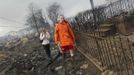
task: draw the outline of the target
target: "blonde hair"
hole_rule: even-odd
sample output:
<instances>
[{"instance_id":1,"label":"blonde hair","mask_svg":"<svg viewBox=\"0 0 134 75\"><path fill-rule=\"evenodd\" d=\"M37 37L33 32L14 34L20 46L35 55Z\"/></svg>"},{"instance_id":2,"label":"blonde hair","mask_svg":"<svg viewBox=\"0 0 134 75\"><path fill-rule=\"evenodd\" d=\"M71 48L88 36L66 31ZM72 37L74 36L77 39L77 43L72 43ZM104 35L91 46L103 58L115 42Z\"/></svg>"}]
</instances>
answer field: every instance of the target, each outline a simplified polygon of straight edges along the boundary
<instances>
[{"instance_id":1,"label":"blonde hair","mask_svg":"<svg viewBox=\"0 0 134 75\"><path fill-rule=\"evenodd\" d=\"M57 19L58 22L62 16L64 19L64 16L63 15L59 15Z\"/></svg>"}]
</instances>

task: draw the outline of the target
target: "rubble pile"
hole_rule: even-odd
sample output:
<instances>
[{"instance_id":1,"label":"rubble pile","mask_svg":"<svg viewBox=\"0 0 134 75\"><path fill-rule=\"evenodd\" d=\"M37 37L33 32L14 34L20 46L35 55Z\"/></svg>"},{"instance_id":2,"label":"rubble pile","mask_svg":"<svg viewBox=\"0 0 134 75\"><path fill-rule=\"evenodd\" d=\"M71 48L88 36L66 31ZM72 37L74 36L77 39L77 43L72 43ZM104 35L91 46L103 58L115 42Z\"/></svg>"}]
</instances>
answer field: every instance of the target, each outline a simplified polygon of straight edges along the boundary
<instances>
[{"instance_id":1,"label":"rubble pile","mask_svg":"<svg viewBox=\"0 0 134 75\"><path fill-rule=\"evenodd\" d=\"M45 50L43 49L41 44L40 43L38 38L35 38L29 39L25 37L26 38L23 38L17 42L11 43L9 45L11 44L12 46L9 48L4 48L8 50L4 50L0 51L0 75L88 75L90 66L89 66L87 61L80 53L75 50L75 57L77 64L75 65L69 62L68 60L66 63L66 69L64 65L63 68L58 70L54 70L57 68L60 66L61 66L62 58L63 57L61 57L54 62L51 66L47 66L48 64L47 59L45 54ZM52 41L51 44L51 48L53 59L58 53L58 52L56 47ZM94 72L93 74L95 74Z\"/></svg>"}]
</instances>

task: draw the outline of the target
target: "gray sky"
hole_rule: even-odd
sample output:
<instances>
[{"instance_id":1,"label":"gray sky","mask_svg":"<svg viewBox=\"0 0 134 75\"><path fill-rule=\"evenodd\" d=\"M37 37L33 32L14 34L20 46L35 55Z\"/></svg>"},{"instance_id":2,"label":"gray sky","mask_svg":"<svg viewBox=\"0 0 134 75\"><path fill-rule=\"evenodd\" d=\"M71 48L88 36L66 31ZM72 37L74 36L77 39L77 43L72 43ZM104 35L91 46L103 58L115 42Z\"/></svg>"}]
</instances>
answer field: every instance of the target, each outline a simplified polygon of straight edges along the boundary
<instances>
[{"instance_id":1,"label":"gray sky","mask_svg":"<svg viewBox=\"0 0 134 75\"><path fill-rule=\"evenodd\" d=\"M28 5L32 2L34 2L36 5L44 10L52 3L54 2L58 2L63 7L65 16L69 17L70 16L76 15L78 12L89 9L91 8L89 2L89 0L0 0L0 32L0 36L6 33L11 31L15 31L20 29L24 27L24 25L27 13L28 13ZM94 2L96 6L99 5L104 4L105 2L105 0L94 0ZM2 26L10 26L8 27L1 27ZM15 27L16 26L18 27Z\"/></svg>"}]
</instances>

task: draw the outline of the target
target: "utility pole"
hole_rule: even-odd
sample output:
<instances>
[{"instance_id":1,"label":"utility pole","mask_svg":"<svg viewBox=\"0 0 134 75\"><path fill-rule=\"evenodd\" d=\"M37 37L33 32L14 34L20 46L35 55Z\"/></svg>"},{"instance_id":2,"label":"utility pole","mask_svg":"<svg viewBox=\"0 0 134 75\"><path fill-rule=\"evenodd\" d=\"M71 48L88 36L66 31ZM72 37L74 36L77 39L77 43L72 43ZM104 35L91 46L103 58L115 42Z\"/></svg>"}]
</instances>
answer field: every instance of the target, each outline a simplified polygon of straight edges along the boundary
<instances>
[{"instance_id":1,"label":"utility pole","mask_svg":"<svg viewBox=\"0 0 134 75\"><path fill-rule=\"evenodd\" d=\"M34 20L37 31L38 34L40 34L37 23L35 16L33 9L32 8L32 12L33 20Z\"/></svg>"},{"instance_id":2,"label":"utility pole","mask_svg":"<svg viewBox=\"0 0 134 75\"><path fill-rule=\"evenodd\" d=\"M93 0L89 0L91 7L91 8L93 15L93 26L96 25L96 21L94 8L95 8Z\"/></svg>"},{"instance_id":3,"label":"utility pole","mask_svg":"<svg viewBox=\"0 0 134 75\"><path fill-rule=\"evenodd\" d=\"M94 9L94 4L93 0L90 0L91 8L92 9Z\"/></svg>"}]
</instances>

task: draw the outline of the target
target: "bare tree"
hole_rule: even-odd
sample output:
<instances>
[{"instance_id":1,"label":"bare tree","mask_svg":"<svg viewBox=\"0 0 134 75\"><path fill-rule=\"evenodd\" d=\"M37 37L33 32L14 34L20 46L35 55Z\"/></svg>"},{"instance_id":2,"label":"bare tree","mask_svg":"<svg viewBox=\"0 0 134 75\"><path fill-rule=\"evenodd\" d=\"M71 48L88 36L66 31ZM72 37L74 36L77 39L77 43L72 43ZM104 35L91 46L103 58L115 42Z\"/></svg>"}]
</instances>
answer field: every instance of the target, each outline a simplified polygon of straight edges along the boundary
<instances>
[{"instance_id":1,"label":"bare tree","mask_svg":"<svg viewBox=\"0 0 134 75\"><path fill-rule=\"evenodd\" d=\"M62 14L62 9L61 5L55 2L54 3L50 5L47 9L48 16L50 20L54 23L55 23L58 17L58 16Z\"/></svg>"},{"instance_id":2,"label":"bare tree","mask_svg":"<svg viewBox=\"0 0 134 75\"><path fill-rule=\"evenodd\" d=\"M44 18L42 13L42 9L37 8L35 5L31 4L29 6L29 13L27 17L26 24L27 25L34 29L36 29L39 34L39 29L42 28L50 29L50 26L46 19Z\"/></svg>"}]
</instances>

